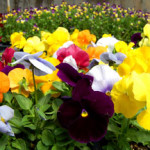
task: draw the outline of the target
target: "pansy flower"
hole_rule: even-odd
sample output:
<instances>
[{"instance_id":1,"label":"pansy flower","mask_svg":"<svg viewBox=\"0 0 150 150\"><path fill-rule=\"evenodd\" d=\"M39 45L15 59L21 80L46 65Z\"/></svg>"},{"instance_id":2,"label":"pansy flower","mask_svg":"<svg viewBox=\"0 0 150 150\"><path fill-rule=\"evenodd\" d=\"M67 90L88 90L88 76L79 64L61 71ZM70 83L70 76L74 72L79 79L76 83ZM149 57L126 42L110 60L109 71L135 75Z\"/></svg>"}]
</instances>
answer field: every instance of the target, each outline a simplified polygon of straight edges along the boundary
<instances>
[{"instance_id":1,"label":"pansy flower","mask_svg":"<svg viewBox=\"0 0 150 150\"><path fill-rule=\"evenodd\" d=\"M6 66L8 65L9 62L10 64L14 55L15 50L11 48L6 48L3 53L2 56L2 60L0 62L0 71Z\"/></svg>"},{"instance_id":2,"label":"pansy flower","mask_svg":"<svg viewBox=\"0 0 150 150\"><path fill-rule=\"evenodd\" d=\"M60 107L58 111L58 119L60 123L64 128L68 129L69 134L73 139L82 143L85 143L98 141L102 139L106 133L107 131L107 127L109 120L109 119L113 114L114 110L113 108L113 104L110 98L110 97L105 94L100 92L94 91L91 88L91 82L86 78L82 78L84 79L79 80L76 85L74 89L72 94L72 98L68 100L68 98L64 98L64 102Z\"/></svg>"},{"instance_id":3,"label":"pansy flower","mask_svg":"<svg viewBox=\"0 0 150 150\"><path fill-rule=\"evenodd\" d=\"M82 73L77 73L79 72L70 65L66 63L62 63L57 66L55 67L60 70L58 72L57 74L59 78L71 86L75 87L78 81L82 79L82 78L86 78L90 80L91 81L93 81L93 77L89 76L90 75L85 75Z\"/></svg>"},{"instance_id":4,"label":"pansy flower","mask_svg":"<svg viewBox=\"0 0 150 150\"><path fill-rule=\"evenodd\" d=\"M10 87L10 82L8 76L6 75L2 72L0 72L0 104L2 102L3 98L3 93L9 92L8 91Z\"/></svg>"},{"instance_id":5,"label":"pansy flower","mask_svg":"<svg viewBox=\"0 0 150 150\"><path fill-rule=\"evenodd\" d=\"M4 106L0 106L0 132L4 133L11 136L14 136L14 134L8 122L9 120L13 118L14 114L14 110L8 106L6 105L2 105Z\"/></svg>"},{"instance_id":6,"label":"pansy flower","mask_svg":"<svg viewBox=\"0 0 150 150\"><path fill-rule=\"evenodd\" d=\"M120 52L114 54L110 52L105 52L100 55L100 60L107 64L111 65L116 64L118 65L121 64L126 57L126 55Z\"/></svg>"},{"instance_id":7,"label":"pansy flower","mask_svg":"<svg viewBox=\"0 0 150 150\"><path fill-rule=\"evenodd\" d=\"M28 97L30 93L34 91L34 85L33 81L32 72L28 69L15 68L14 70L13 68L13 70L9 72L8 76L10 81L10 84L11 92L19 93L27 97ZM40 76L39 78L39 76L35 76L35 81L36 85L39 83L43 83L47 81L46 79Z\"/></svg>"},{"instance_id":8,"label":"pansy flower","mask_svg":"<svg viewBox=\"0 0 150 150\"><path fill-rule=\"evenodd\" d=\"M63 48L58 50L56 56L57 54L57 58L60 62L64 62L62 61L68 56L72 55L72 56L76 61L78 67L81 68L87 67L89 64L89 55L84 51L75 45L73 44L71 45L67 48Z\"/></svg>"},{"instance_id":9,"label":"pansy flower","mask_svg":"<svg viewBox=\"0 0 150 150\"><path fill-rule=\"evenodd\" d=\"M43 52L39 52L34 54L31 54L23 52L16 52L15 51L14 56L17 61L13 62L12 64L22 63L26 68L30 68L32 64L34 67L34 71L35 75L41 76L43 75L50 74L55 70L57 69L49 62L41 58L38 57L41 56Z\"/></svg>"},{"instance_id":10,"label":"pansy flower","mask_svg":"<svg viewBox=\"0 0 150 150\"><path fill-rule=\"evenodd\" d=\"M89 75L93 77L94 79L92 85L92 89L95 91L99 91L103 92L107 94L109 94L111 90L112 89L114 84L121 79L121 78L118 73L111 68L107 65L97 65L95 66L87 72L87 75Z\"/></svg>"}]
</instances>

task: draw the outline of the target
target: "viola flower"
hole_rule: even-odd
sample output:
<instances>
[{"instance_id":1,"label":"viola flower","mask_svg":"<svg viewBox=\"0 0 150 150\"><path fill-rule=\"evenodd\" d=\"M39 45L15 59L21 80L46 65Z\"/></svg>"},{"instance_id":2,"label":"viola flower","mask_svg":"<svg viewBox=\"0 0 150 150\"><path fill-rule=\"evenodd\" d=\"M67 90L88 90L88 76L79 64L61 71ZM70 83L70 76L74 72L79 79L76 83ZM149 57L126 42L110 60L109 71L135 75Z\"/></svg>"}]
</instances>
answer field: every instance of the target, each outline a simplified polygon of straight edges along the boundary
<instances>
[{"instance_id":1,"label":"viola flower","mask_svg":"<svg viewBox=\"0 0 150 150\"><path fill-rule=\"evenodd\" d=\"M45 50L45 46L43 42L41 41L39 37L35 36L28 38L25 45L24 46L23 51L27 53L33 54L38 52L43 51Z\"/></svg>"},{"instance_id":2,"label":"viola flower","mask_svg":"<svg viewBox=\"0 0 150 150\"><path fill-rule=\"evenodd\" d=\"M117 72L112 69L107 65L97 65L95 66L91 69L85 74L92 76L94 79L92 85L92 89L95 91L100 91L104 93L109 94L109 93L112 89L114 84L121 79L121 78Z\"/></svg>"},{"instance_id":3,"label":"viola flower","mask_svg":"<svg viewBox=\"0 0 150 150\"><path fill-rule=\"evenodd\" d=\"M31 54L23 52L15 52L14 54L14 58L18 61L16 61L11 64L23 63L26 68L30 68L31 65L35 66L34 67L34 71L35 75L39 76L43 75L50 74L55 70L57 69L49 62L41 58L38 57L41 56L43 52L39 52L34 54Z\"/></svg>"},{"instance_id":4,"label":"viola flower","mask_svg":"<svg viewBox=\"0 0 150 150\"><path fill-rule=\"evenodd\" d=\"M0 62L0 71L6 66L8 65L9 62L10 64L14 55L15 50L11 48L6 48L3 53L2 56L2 60Z\"/></svg>"},{"instance_id":5,"label":"viola flower","mask_svg":"<svg viewBox=\"0 0 150 150\"><path fill-rule=\"evenodd\" d=\"M138 42L142 40L142 38L141 33L136 33L132 35L131 38L131 42L132 42L136 45L134 46L138 46Z\"/></svg>"},{"instance_id":6,"label":"viola flower","mask_svg":"<svg viewBox=\"0 0 150 150\"><path fill-rule=\"evenodd\" d=\"M104 38L100 38L97 42L96 45L99 46L103 46L104 47L108 46L107 50L108 52L112 52L115 47L115 45L119 40L114 37L102 37Z\"/></svg>"},{"instance_id":7,"label":"viola flower","mask_svg":"<svg viewBox=\"0 0 150 150\"><path fill-rule=\"evenodd\" d=\"M11 136L14 136L14 134L8 122L9 120L13 118L14 114L14 110L8 106L6 105L2 105L4 106L0 106L0 132L4 133Z\"/></svg>"},{"instance_id":8,"label":"viola flower","mask_svg":"<svg viewBox=\"0 0 150 150\"><path fill-rule=\"evenodd\" d=\"M118 65L121 64L126 57L126 55L120 52L114 54L110 52L105 52L100 55L100 60L107 64L111 64L110 65L114 64L114 63Z\"/></svg>"},{"instance_id":9,"label":"viola flower","mask_svg":"<svg viewBox=\"0 0 150 150\"><path fill-rule=\"evenodd\" d=\"M146 105L147 93L147 88L145 85L145 81L146 81L145 77L147 76L133 72L128 76L124 76L122 79L115 83L111 91L111 98L114 104L114 108L116 113L121 113L127 118L131 118L135 116L141 108L142 109ZM149 78L149 82L147 83L150 83L150 75ZM149 104L149 101L148 102Z\"/></svg>"},{"instance_id":10,"label":"viola flower","mask_svg":"<svg viewBox=\"0 0 150 150\"><path fill-rule=\"evenodd\" d=\"M31 92L34 92L34 85L33 81L32 72L28 69L14 68L16 69L11 70L8 75L9 81L10 79L10 84L11 92L19 93L27 97L28 97ZM41 83L43 83L47 81L48 80L42 77L44 76L35 76L35 82L36 84Z\"/></svg>"},{"instance_id":11,"label":"viola flower","mask_svg":"<svg viewBox=\"0 0 150 150\"><path fill-rule=\"evenodd\" d=\"M8 76L6 75L2 72L0 72L0 104L2 102L3 98L3 93L9 92L8 91L10 87L10 82Z\"/></svg>"},{"instance_id":12,"label":"viola flower","mask_svg":"<svg viewBox=\"0 0 150 150\"><path fill-rule=\"evenodd\" d=\"M94 47L90 46L87 50L84 50L88 53L90 61L93 59L99 59L99 58L102 53L107 51L107 48L102 46L98 46Z\"/></svg>"},{"instance_id":13,"label":"viola flower","mask_svg":"<svg viewBox=\"0 0 150 150\"><path fill-rule=\"evenodd\" d=\"M79 80L74 89L72 94L72 98L69 100L64 98L64 102L60 107L58 111L58 119L60 123L64 128L68 129L69 134L73 139L82 143L95 142L100 140L103 138L107 131L107 127L109 120L109 119L113 114L114 113L113 104L110 98L110 97L105 94L100 92L94 91L91 88L91 83L92 82L85 78L80 80Z\"/></svg>"},{"instance_id":14,"label":"viola flower","mask_svg":"<svg viewBox=\"0 0 150 150\"><path fill-rule=\"evenodd\" d=\"M60 70L58 72L57 74L60 79L65 82L71 86L74 86L72 87L76 86L77 82L83 78L87 78L91 81L93 81L93 78L91 76L82 74L83 73L77 73L79 72L70 65L66 63L62 63L57 66L55 67Z\"/></svg>"},{"instance_id":15,"label":"viola flower","mask_svg":"<svg viewBox=\"0 0 150 150\"><path fill-rule=\"evenodd\" d=\"M23 48L26 42L26 40L24 36L23 37L23 32L13 32L15 33L11 34L10 39L12 46L13 47L17 47L15 48L22 49Z\"/></svg>"},{"instance_id":16,"label":"viola flower","mask_svg":"<svg viewBox=\"0 0 150 150\"><path fill-rule=\"evenodd\" d=\"M67 48L63 48L58 50L56 56L57 54L57 58L60 62L64 62L62 61L66 58L65 57L72 55L72 56L76 61L78 67L81 68L87 67L89 64L89 55L84 51L75 45L73 44L71 45Z\"/></svg>"}]
</instances>

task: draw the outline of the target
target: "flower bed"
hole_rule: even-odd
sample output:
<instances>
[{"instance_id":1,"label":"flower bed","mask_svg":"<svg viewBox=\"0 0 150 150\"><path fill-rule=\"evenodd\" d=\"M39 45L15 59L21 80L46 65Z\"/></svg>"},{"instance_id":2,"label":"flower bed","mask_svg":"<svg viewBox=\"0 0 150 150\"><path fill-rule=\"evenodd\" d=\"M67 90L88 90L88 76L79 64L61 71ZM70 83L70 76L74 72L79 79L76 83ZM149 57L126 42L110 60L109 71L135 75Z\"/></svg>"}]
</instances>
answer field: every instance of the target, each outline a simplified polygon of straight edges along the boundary
<instances>
[{"instance_id":1,"label":"flower bed","mask_svg":"<svg viewBox=\"0 0 150 150\"><path fill-rule=\"evenodd\" d=\"M59 10L57 6L51 7L57 12L53 13L43 8L43 11L34 9L31 19L27 22L20 23L21 19L17 24L15 21L18 16L18 11L14 17L9 14L2 17L7 18L2 31L2 40L6 41L10 41L11 45L2 52L0 64L0 138L0 148L5 150L23 149L28 150L32 149L39 150L98 150L127 150L139 148L144 149L148 149L150 144L150 123L149 102L150 68L149 70L150 50L150 26L143 17L129 16L129 14L117 20L107 13L115 10L121 14L124 10L118 6L114 7L108 8L109 4L98 5L93 8L87 3L83 3L82 6L70 6L62 3ZM66 24L60 20L56 20L55 26L48 30L43 24L44 22L39 26L39 32L32 31L28 29L30 23L35 21L40 24L45 17L49 14L57 18L57 14L62 15L63 9L68 10L65 14L72 15L73 12L79 11L79 16L73 18L78 20L82 18L83 30L79 23L74 24L79 26L78 30L76 27L72 28L68 24L67 28L61 27L56 28L62 23L65 27ZM92 21L100 16L104 24L106 17L108 27L113 19L113 30L106 26L105 30L100 30L100 24L85 24L85 21ZM131 21L140 22L140 26L133 26L133 31L128 30L125 35L126 25L119 22L124 20L129 22ZM122 27L120 32L116 31L117 24ZM23 16L28 16L29 12L25 10ZM95 25L95 29L88 30L91 25ZM102 16L98 14L108 10ZM10 24L10 19L14 19L14 23ZM97 8L100 12L94 11L92 10ZM84 14L88 12L89 18ZM20 25L16 29L15 24ZM8 34L4 37L4 32ZM37 25L36 27L32 29L38 29ZM26 24L26 28L22 27ZM36 20L39 16L41 18Z\"/></svg>"}]
</instances>

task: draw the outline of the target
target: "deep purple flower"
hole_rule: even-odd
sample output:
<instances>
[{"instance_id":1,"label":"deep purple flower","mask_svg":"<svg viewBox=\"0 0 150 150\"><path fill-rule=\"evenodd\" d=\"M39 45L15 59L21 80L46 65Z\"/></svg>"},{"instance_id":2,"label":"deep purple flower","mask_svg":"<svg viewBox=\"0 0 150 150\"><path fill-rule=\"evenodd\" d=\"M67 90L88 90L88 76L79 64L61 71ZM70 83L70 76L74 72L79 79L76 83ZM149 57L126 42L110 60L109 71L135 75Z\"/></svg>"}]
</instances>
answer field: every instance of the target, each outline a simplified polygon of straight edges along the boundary
<instances>
[{"instance_id":1,"label":"deep purple flower","mask_svg":"<svg viewBox=\"0 0 150 150\"><path fill-rule=\"evenodd\" d=\"M15 67L7 66L5 67L0 71L6 74L7 76L8 74L11 70L12 70L16 68L20 68L25 69L25 66L21 64L18 64L14 66Z\"/></svg>"},{"instance_id":2,"label":"deep purple flower","mask_svg":"<svg viewBox=\"0 0 150 150\"><path fill-rule=\"evenodd\" d=\"M58 65L57 64L56 68L59 69L59 70L57 74L60 79L65 82L71 86L74 86L72 87L76 86L77 82L83 78L87 78L91 81L93 81L93 77L89 76L90 75L85 75L82 73L78 73L78 71L76 70L70 65L66 63L62 63Z\"/></svg>"},{"instance_id":3,"label":"deep purple flower","mask_svg":"<svg viewBox=\"0 0 150 150\"><path fill-rule=\"evenodd\" d=\"M131 38L131 42L135 43L135 46L138 46L138 42L142 39L141 34L142 33L136 33L132 35Z\"/></svg>"},{"instance_id":4,"label":"deep purple flower","mask_svg":"<svg viewBox=\"0 0 150 150\"><path fill-rule=\"evenodd\" d=\"M71 100L66 99L64 102L60 107L58 111L58 119L60 123L64 128L68 129L69 134L73 139L82 143L95 142L100 140L103 138L107 131L107 127L109 120L109 118L113 115L114 111L114 107L110 97L103 93L102 92L94 91L91 88L91 83L93 83L86 78L82 78L82 79L78 81L73 91Z\"/></svg>"}]
</instances>

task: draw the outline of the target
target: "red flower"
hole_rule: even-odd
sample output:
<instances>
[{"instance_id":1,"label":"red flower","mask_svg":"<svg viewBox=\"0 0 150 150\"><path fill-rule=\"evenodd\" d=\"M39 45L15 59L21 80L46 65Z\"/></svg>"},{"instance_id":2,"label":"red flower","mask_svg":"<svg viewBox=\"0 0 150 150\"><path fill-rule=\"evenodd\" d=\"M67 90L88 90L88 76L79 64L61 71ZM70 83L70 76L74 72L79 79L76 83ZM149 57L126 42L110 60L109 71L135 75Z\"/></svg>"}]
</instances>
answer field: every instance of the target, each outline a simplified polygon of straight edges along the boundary
<instances>
[{"instance_id":1,"label":"red flower","mask_svg":"<svg viewBox=\"0 0 150 150\"><path fill-rule=\"evenodd\" d=\"M72 55L72 56L76 61L77 64L79 68L83 68L88 66L89 64L89 55L84 51L75 45L73 44L67 48L63 48L57 51L57 58L60 62L64 62L62 61L66 58L65 57Z\"/></svg>"},{"instance_id":2,"label":"red flower","mask_svg":"<svg viewBox=\"0 0 150 150\"><path fill-rule=\"evenodd\" d=\"M6 48L2 55L2 60L0 62L0 71L6 66L8 65L9 62L10 64L14 55L15 50L11 48Z\"/></svg>"}]
</instances>

